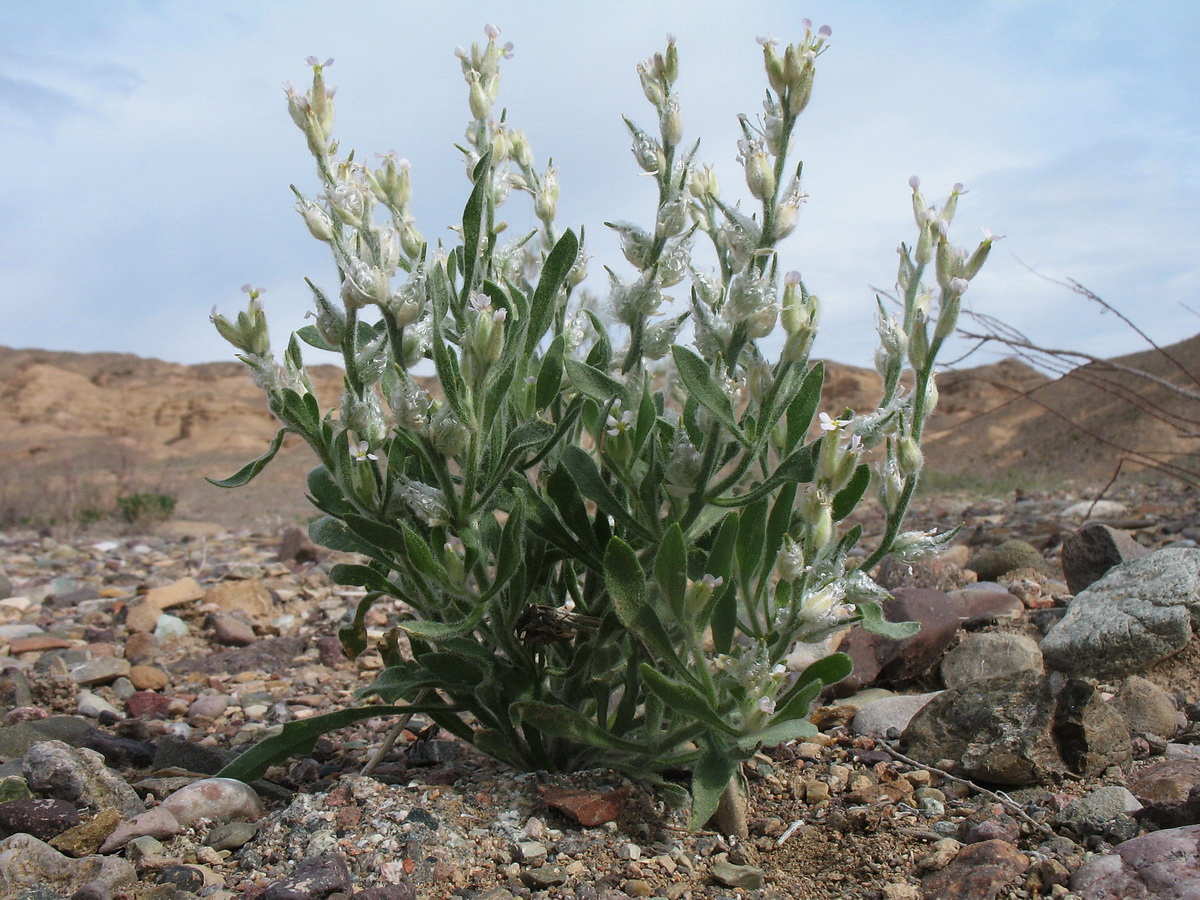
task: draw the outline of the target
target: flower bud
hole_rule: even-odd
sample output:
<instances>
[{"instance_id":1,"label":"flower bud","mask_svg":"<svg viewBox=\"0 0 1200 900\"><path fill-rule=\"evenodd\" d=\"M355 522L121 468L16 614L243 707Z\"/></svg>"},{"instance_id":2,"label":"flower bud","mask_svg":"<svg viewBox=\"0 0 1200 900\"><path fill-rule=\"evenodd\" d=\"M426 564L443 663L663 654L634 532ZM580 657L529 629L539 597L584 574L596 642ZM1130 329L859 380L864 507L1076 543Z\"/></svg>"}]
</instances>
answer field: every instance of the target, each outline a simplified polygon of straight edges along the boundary
<instances>
[{"instance_id":1,"label":"flower bud","mask_svg":"<svg viewBox=\"0 0 1200 900\"><path fill-rule=\"evenodd\" d=\"M652 69L653 60L638 63L637 70L643 92L649 102L657 108L661 106L665 98L661 84Z\"/></svg>"},{"instance_id":2,"label":"flower bud","mask_svg":"<svg viewBox=\"0 0 1200 900\"><path fill-rule=\"evenodd\" d=\"M334 236L333 224L329 215L319 206L313 202L302 199L297 202L296 207L303 217L306 225L312 236L323 242L332 243Z\"/></svg>"},{"instance_id":3,"label":"flower bud","mask_svg":"<svg viewBox=\"0 0 1200 900\"><path fill-rule=\"evenodd\" d=\"M679 71L678 54L676 47L676 41L674 35L668 35L668 43L662 66L662 75L668 84L672 84L677 80Z\"/></svg>"},{"instance_id":4,"label":"flower bud","mask_svg":"<svg viewBox=\"0 0 1200 900\"><path fill-rule=\"evenodd\" d=\"M344 278L341 295L348 308L359 308L371 304L386 304L390 298L390 280L382 270L360 259L352 259L344 268Z\"/></svg>"},{"instance_id":5,"label":"flower bud","mask_svg":"<svg viewBox=\"0 0 1200 900\"><path fill-rule=\"evenodd\" d=\"M805 574L806 565L802 546L789 535L785 533L782 546L778 554L776 562L776 571L782 581L795 582Z\"/></svg>"},{"instance_id":6,"label":"flower bud","mask_svg":"<svg viewBox=\"0 0 1200 900\"><path fill-rule=\"evenodd\" d=\"M531 167L533 159L532 150L524 130L517 130L510 133L510 146L509 153L510 159L523 169Z\"/></svg>"},{"instance_id":7,"label":"flower bud","mask_svg":"<svg viewBox=\"0 0 1200 900\"><path fill-rule=\"evenodd\" d=\"M897 440L896 461L899 473L905 478L910 478L919 473L923 465L923 454L917 441L909 435L905 435Z\"/></svg>"},{"instance_id":8,"label":"flower bud","mask_svg":"<svg viewBox=\"0 0 1200 900\"><path fill-rule=\"evenodd\" d=\"M556 176L556 170L552 167L548 167L541 179L534 206L537 217L544 222L548 224L554 220L556 213L559 194L559 187Z\"/></svg>"},{"instance_id":9,"label":"flower bud","mask_svg":"<svg viewBox=\"0 0 1200 900\"><path fill-rule=\"evenodd\" d=\"M984 238L971 256L967 259L962 268L962 277L971 280L977 275L989 255L994 242L1002 239L1004 235L993 235L988 229L983 228Z\"/></svg>"},{"instance_id":10,"label":"flower bud","mask_svg":"<svg viewBox=\"0 0 1200 900\"><path fill-rule=\"evenodd\" d=\"M469 430L455 415L448 403L443 403L434 415L428 426L428 432L431 444L436 451L447 459L455 457L466 447L469 437Z\"/></svg>"},{"instance_id":11,"label":"flower bud","mask_svg":"<svg viewBox=\"0 0 1200 900\"><path fill-rule=\"evenodd\" d=\"M780 239L785 238L791 234L797 226L800 207L807 199L807 195L801 190L799 177L794 177L776 207L775 230L775 238Z\"/></svg>"},{"instance_id":12,"label":"flower bud","mask_svg":"<svg viewBox=\"0 0 1200 900\"><path fill-rule=\"evenodd\" d=\"M693 169L690 174L688 187L691 194L698 199L702 199L706 197L716 197L719 193L719 186L717 176L714 169L708 164L699 169Z\"/></svg>"},{"instance_id":13,"label":"flower bud","mask_svg":"<svg viewBox=\"0 0 1200 900\"><path fill-rule=\"evenodd\" d=\"M712 596L724 583L723 577L706 574L700 579L690 583L687 589L684 602L684 609L680 611L685 624L691 624L702 611Z\"/></svg>"},{"instance_id":14,"label":"flower bud","mask_svg":"<svg viewBox=\"0 0 1200 900\"><path fill-rule=\"evenodd\" d=\"M925 316L918 312L915 316L908 336L909 340L908 350L910 363L915 371L921 371L929 361L930 344L927 329L927 320Z\"/></svg>"},{"instance_id":15,"label":"flower bud","mask_svg":"<svg viewBox=\"0 0 1200 900\"><path fill-rule=\"evenodd\" d=\"M477 72L472 71L468 77L469 89L468 103L472 115L476 121L486 120L490 114L491 102L479 75Z\"/></svg>"},{"instance_id":16,"label":"flower bud","mask_svg":"<svg viewBox=\"0 0 1200 900\"><path fill-rule=\"evenodd\" d=\"M622 252L631 265L640 270L646 268L649 264L651 252L653 248L653 239L648 232L629 222L619 221L603 223L620 235Z\"/></svg>"},{"instance_id":17,"label":"flower bud","mask_svg":"<svg viewBox=\"0 0 1200 900\"><path fill-rule=\"evenodd\" d=\"M778 55L774 46L779 42L769 36L759 36L756 41L763 47L764 65L771 88L778 94L782 95L786 87L785 71L783 61Z\"/></svg>"},{"instance_id":18,"label":"flower bud","mask_svg":"<svg viewBox=\"0 0 1200 900\"><path fill-rule=\"evenodd\" d=\"M744 140L739 142L741 160L745 170L746 181L752 195L759 200L769 199L773 196L776 186L775 173L763 144L759 141Z\"/></svg>"},{"instance_id":19,"label":"flower bud","mask_svg":"<svg viewBox=\"0 0 1200 900\"><path fill-rule=\"evenodd\" d=\"M660 112L660 127L664 144L671 146L679 145L683 138L683 122L679 101L673 93L665 101Z\"/></svg>"}]
</instances>

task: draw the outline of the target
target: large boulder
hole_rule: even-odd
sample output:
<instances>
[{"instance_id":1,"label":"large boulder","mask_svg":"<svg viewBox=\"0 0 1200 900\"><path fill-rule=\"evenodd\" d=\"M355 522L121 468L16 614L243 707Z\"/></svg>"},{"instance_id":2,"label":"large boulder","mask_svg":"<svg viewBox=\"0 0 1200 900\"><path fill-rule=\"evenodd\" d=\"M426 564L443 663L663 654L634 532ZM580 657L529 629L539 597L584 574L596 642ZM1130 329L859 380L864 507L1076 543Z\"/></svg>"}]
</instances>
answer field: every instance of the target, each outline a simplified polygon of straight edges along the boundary
<instances>
[{"instance_id":1,"label":"large boulder","mask_svg":"<svg viewBox=\"0 0 1200 900\"><path fill-rule=\"evenodd\" d=\"M1056 673L1048 675L1028 670L959 686L941 693L915 715L901 737L902 750L922 763L949 768L955 774L975 780L1004 785L1043 784L1065 775L1092 775L1129 760L1132 754L1130 734L1120 716L1110 708L1093 685Z\"/></svg>"},{"instance_id":2,"label":"large boulder","mask_svg":"<svg viewBox=\"0 0 1200 900\"><path fill-rule=\"evenodd\" d=\"M1075 596L1065 616L1047 633L1040 646L1048 667L1073 675L1109 679L1136 673L1180 651L1193 637L1192 615L1200 611L1200 548L1169 548L1116 567L1092 586Z\"/></svg>"},{"instance_id":3,"label":"large boulder","mask_svg":"<svg viewBox=\"0 0 1200 900\"><path fill-rule=\"evenodd\" d=\"M1178 898L1182 900L1200 896L1200 824L1185 827L1163 830L1133 838L1118 845L1113 852L1093 857L1071 876L1071 890L1085 900L1129 900L1133 898Z\"/></svg>"}]
</instances>

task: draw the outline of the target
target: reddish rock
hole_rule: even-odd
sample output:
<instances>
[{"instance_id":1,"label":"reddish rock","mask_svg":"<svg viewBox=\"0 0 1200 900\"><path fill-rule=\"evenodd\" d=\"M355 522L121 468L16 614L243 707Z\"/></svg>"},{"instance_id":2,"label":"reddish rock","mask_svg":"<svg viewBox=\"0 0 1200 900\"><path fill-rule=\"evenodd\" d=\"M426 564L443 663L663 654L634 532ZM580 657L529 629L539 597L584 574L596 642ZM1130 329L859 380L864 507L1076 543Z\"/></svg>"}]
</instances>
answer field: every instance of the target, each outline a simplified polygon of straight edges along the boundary
<instances>
[{"instance_id":1,"label":"reddish rock","mask_svg":"<svg viewBox=\"0 0 1200 900\"><path fill-rule=\"evenodd\" d=\"M1115 852L1094 857L1078 869L1071 878L1070 889L1085 900L1128 900L1132 898L1192 898L1200 896L1200 824L1154 832L1125 841L1115 848Z\"/></svg>"},{"instance_id":2,"label":"reddish rock","mask_svg":"<svg viewBox=\"0 0 1200 900\"><path fill-rule=\"evenodd\" d=\"M170 698L156 692L147 690L142 690L134 693L125 701L125 712L131 718L145 718L158 719L167 717L171 702Z\"/></svg>"},{"instance_id":3,"label":"reddish rock","mask_svg":"<svg viewBox=\"0 0 1200 900\"><path fill-rule=\"evenodd\" d=\"M146 664L153 661L156 657L159 644L158 639L151 633L147 631L133 632L125 641L124 654L126 659L134 666Z\"/></svg>"},{"instance_id":4,"label":"reddish rock","mask_svg":"<svg viewBox=\"0 0 1200 900\"><path fill-rule=\"evenodd\" d=\"M561 812L584 827L594 827L614 820L618 817L629 794L628 787L609 791L596 791L565 788L543 785L540 789L544 802L551 808Z\"/></svg>"},{"instance_id":5,"label":"reddish rock","mask_svg":"<svg viewBox=\"0 0 1200 900\"><path fill-rule=\"evenodd\" d=\"M989 900L999 896L1003 889L1021 877L1029 867L1029 859L1008 841L993 839L965 846L947 867L924 877L921 883L922 895L930 900Z\"/></svg>"},{"instance_id":6,"label":"reddish rock","mask_svg":"<svg viewBox=\"0 0 1200 900\"><path fill-rule=\"evenodd\" d=\"M1188 759L1174 759L1155 762L1126 777L1126 787L1143 803L1178 802L1186 800L1191 790L1200 785L1200 760Z\"/></svg>"},{"instance_id":7,"label":"reddish rock","mask_svg":"<svg viewBox=\"0 0 1200 900\"><path fill-rule=\"evenodd\" d=\"M37 652L55 649L62 649L74 646L72 641L45 634L38 634L27 637L14 639L9 644L9 653L13 656L28 652Z\"/></svg>"},{"instance_id":8,"label":"reddish rock","mask_svg":"<svg viewBox=\"0 0 1200 900\"><path fill-rule=\"evenodd\" d=\"M208 625L212 629L215 640L222 645L240 647L250 646L257 638L253 628L249 623L232 615L222 614L215 614L209 618Z\"/></svg>"}]
</instances>

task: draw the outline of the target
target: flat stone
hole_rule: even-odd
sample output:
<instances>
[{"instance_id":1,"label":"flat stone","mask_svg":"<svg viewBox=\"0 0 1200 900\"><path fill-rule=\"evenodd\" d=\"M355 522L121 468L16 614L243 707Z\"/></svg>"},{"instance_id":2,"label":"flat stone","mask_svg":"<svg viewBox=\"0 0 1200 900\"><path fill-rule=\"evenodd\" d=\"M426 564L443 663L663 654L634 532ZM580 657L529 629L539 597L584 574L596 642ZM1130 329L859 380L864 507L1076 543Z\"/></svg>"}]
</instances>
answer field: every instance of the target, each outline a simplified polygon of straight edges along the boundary
<instances>
[{"instance_id":1,"label":"flat stone","mask_svg":"<svg viewBox=\"0 0 1200 900\"><path fill-rule=\"evenodd\" d=\"M0 804L0 836L7 836L18 833L26 833L43 840L49 840L64 831L79 824L80 817L73 804L63 800L40 798L29 798Z\"/></svg>"},{"instance_id":2,"label":"flat stone","mask_svg":"<svg viewBox=\"0 0 1200 900\"><path fill-rule=\"evenodd\" d=\"M170 698L156 692L147 690L141 690L130 696L125 702L125 710L127 715L132 718L166 718L171 702Z\"/></svg>"},{"instance_id":3,"label":"flat stone","mask_svg":"<svg viewBox=\"0 0 1200 900\"><path fill-rule=\"evenodd\" d=\"M9 643L8 652L14 656L29 652L41 652L53 649L63 649L73 647L75 643L67 639L48 634L36 634L28 637L14 639Z\"/></svg>"},{"instance_id":4,"label":"flat stone","mask_svg":"<svg viewBox=\"0 0 1200 900\"><path fill-rule=\"evenodd\" d=\"M1152 735L1169 740L1186 725L1186 717L1176 706L1172 697L1151 681L1136 675L1132 675L1125 679L1118 691L1109 702L1111 707L1121 715L1132 734Z\"/></svg>"},{"instance_id":5,"label":"flat stone","mask_svg":"<svg viewBox=\"0 0 1200 900\"><path fill-rule=\"evenodd\" d=\"M213 636L217 643L228 646L243 647L253 643L258 638L252 626L244 620L230 614L217 614L210 617L207 626L213 630Z\"/></svg>"},{"instance_id":6,"label":"flat stone","mask_svg":"<svg viewBox=\"0 0 1200 900\"><path fill-rule=\"evenodd\" d=\"M148 591L145 596L145 602L150 603L161 611L201 599L205 596L205 590L195 578L185 577L169 584L154 588Z\"/></svg>"},{"instance_id":7,"label":"flat stone","mask_svg":"<svg viewBox=\"0 0 1200 900\"><path fill-rule=\"evenodd\" d=\"M1186 800L1193 788L1200 785L1200 760L1180 759L1176 760L1159 760L1129 775L1126 779L1127 788L1143 803L1170 802L1180 802Z\"/></svg>"},{"instance_id":8,"label":"flat stone","mask_svg":"<svg viewBox=\"0 0 1200 900\"><path fill-rule=\"evenodd\" d=\"M236 612L251 618L267 618L272 614L274 605L270 592L259 578L240 581L229 581L221 582L210 587L204 596L205 603L214 605L223 612Z\"/></svg>"},{"instance_id":9,"label":"flat stone","mask_svg":"<svg viewBox=\"0 0 1200 900\"><path fill-rule=\"evenodd\" d=\"M347 862L340 853L330 852L302 860L288 877L270 884L261 895L262 900L323 900L335 892L349 893L352 882Z\"/></svg>"},{"instance_id":10,"label":"flat stone","mask_svg":"<svg viewBox=\"0 0 1200 900\"><path fill-rule=\"evenodd\" d=\"M51 846L68 856L79 858L96 854L105 840L120 823L121 815L116 809L110 807L102 810L89 820L60 833L50 841Z\"/></svg>"},{"instance_id":11,"label":"flat stone","mask_svg":"<svg viewBox=\"0 0 1200 900\"><path fill-rule=\"evenodd\" d=\"M728 887L749 890L757 890L763 887L765 876L762 869L754 866L746 865L738 865L725 860L719 860L711 865L710 874L722 884Z\"/></svg>"},{"instance_id":12,"label":"flat stone","mask_svg":"<svg viewBox=\"0 0 1200 900\"><path fill-rule=\"evenodd\" d=\"M896 736L902 733L913 717L926 705L936 697L939 691L913 695L896 695L875 700L860 708L853 718L851 727L855 734L886 738L894 731Z\"/></svg>"},{"instance_id":13,"label":"flat stone","mask_svg":"<svg viewBox=\"0 0 1200 900\"><path fill-rule=\"evenodd\" d=\"M38 742L50 740L59 740L69 744L80 741L93 725L87 719L76 716L52 716L47 718L22 722L17 724L0 727L0 759L10 760L22 757Z\"/></svg>"}]
</instances>

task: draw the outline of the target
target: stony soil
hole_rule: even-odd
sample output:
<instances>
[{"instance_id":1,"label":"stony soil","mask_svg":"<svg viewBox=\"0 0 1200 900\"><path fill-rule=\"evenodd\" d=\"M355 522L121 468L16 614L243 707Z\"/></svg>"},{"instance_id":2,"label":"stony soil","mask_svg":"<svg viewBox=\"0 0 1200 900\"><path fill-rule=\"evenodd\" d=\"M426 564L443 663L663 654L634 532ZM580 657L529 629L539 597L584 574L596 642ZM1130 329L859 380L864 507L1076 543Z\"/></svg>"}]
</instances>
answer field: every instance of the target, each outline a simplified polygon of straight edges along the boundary
<instances>
[{"instance_id":1,"label":"stony soil","mask_svg":"<svg viewBox=\"0 0 1200 900\"><path fill-rule=\"evenodd\" d=\"M320 739L310 755L268 773L270 813L252 840L234 851L207 848L203 824L167 842L162 857L142 865L140 896L167 896L154 882L167 863L195 864L209 874L208 896L255 896L305 858L336 850L348 860L356 889L408 881L421 897L670 898L904 898L978 895L967 874L944 868L954 852L947 840L995 838L1024 852L1028 871L997 882L990 897L1066 896L1066 874L1108 843L1105 834L1054 836L1048 825L1067 799L1099 783L1122 783L1127 774L1113 769L1092 782L1072 781L1019 791L1007 807L994 796L897 759L883 742L850 734L844 708L817 712L822 731L813 741L765 750L746 769L751 798L750 840L739 843L712 832L688 833L683 813L671 810L649 790L606 771L559 776L514 773L416 720L370 778L358 775L393 723L375 718ZM95 713L98 742L129 782L162 798L164 777L216 771L224 755L244 749L276 724L344 707L382 664L376 651L349 662L331 637L357 596L331 587L324 575L338 555L278 560L279 532L232 531L200 523L170 523L154 536L92 532L69 539L27 531L0 533L1 590L0 625L34 623L59 642L51 647L10 639L0 650L0 668L19 669L32 690L31 705L49 714L76 713L82 689L67 672L79 658L113 656L140 663L137 686L121 680L86 689L113 708ZM1063 533L1079 524L1061 513L1082 495L1060 492L984 499L955 496L922 499L913 513L916 528L964 522L963 540L986 545L1012 535L1037 543L1052 564ZM1116 498L1127 504L1122 523L1150 546L1197 539L1197 493L1167 485L1119 489ZM167 611L186 623L186 635L158 643L131 631L129 619L145 591L191 578L207 591ZM613 803L613 790L628 790L614 821L586 829L546 801L548 789L577 788L594 804ZM224 646L211 626L224 606L239 608L255 632L248 647ZM1191 711L1200 698L1195 672L1180 681L1187 659L1157 674ZM134 718L132 691L157 679L162 703ZM1012 590L1052 595L1062 589L1052 576L1041 587L1024 580ZM372 633L381 634L395 610L382 605L371 614ZM140 742L144 755L113 748L113 736ZM937 870L949 873L933 895L930 879ZM1142 744L1140 766L1161 747ZM867 534L879 524L867 515Z\"/></svg>"}]
</instances>

